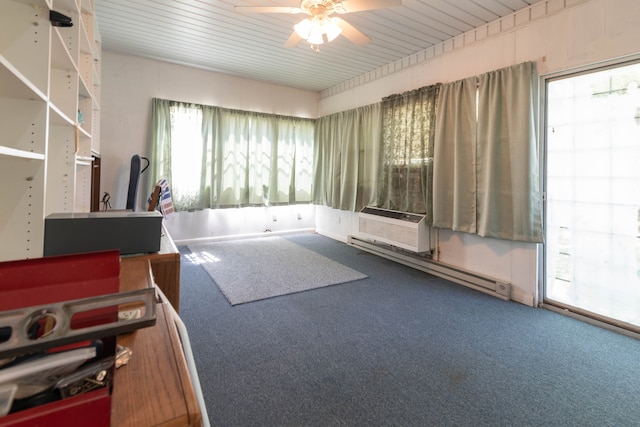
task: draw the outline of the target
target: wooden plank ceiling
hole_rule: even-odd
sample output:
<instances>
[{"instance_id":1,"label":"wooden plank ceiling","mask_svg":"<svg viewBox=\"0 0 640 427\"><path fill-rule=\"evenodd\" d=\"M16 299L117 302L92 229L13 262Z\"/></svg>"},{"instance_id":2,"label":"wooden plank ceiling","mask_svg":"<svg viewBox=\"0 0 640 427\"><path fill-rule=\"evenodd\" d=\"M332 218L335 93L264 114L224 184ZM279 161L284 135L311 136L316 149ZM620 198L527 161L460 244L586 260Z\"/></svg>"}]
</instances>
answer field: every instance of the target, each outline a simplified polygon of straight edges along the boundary
<instances>
[{"instance_id":1,"label":"wooden plank ceiling","mask_svg":"<svg viewBox=\"0 0 640 427\"><path fill-rule=\"evenodd\" d=\"M495 20L514 13L542 0L403 0L402 6L384 9L349 13L340 16L372 39L365 47L356 46L341 36L330 43L321 45L318 53L303 41L295 49L282 46L292 33L293 25L303 19L306 15L270 14L240 14L233 11L234 6L300 6L300 0L96 0L96 13L104 50L129 54L221 72L255 80L313 91L321 91L408 56Z\"/></svg>"}]
</instances>

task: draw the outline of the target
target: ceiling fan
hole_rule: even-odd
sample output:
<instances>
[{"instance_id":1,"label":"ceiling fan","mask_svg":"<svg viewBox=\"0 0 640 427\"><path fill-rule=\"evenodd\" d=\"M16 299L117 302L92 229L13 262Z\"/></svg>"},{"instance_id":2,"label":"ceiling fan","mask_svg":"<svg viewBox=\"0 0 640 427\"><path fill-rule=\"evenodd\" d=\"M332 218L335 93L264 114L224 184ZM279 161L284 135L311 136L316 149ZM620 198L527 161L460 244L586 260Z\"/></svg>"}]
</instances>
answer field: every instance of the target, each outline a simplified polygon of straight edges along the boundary
<instances>
[{"instance_id":1,"label":"ceiling fan","mask_svg":"<svg viewBox=\"0 0 640 427\"><path fill-rule=\"evenodd\" d=\"M402 0L302 0L299 7L277 6L235 6L234 11L241 13L268 13L305 14L309 16L294 26L294 31L284 45L286 47L296 47L300 41L305 40L313 47L333 40L341 34L350 41L359 46L364 46L372 40L366 35L342 18L333 15L393 7L402 5Z\"/></svg>"}]
</instances>

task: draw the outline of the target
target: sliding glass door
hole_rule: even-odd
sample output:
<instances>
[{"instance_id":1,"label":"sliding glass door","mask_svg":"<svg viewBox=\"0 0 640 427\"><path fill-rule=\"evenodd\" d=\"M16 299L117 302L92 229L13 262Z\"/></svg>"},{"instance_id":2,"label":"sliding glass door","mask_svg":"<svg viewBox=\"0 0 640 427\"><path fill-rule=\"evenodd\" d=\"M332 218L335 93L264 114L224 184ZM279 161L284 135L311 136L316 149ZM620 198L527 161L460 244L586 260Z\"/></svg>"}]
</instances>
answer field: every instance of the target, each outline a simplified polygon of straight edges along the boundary
<instances>
[{"instance_id":1,"label":"sliding glass door","mask_svg":"<svg viewBox=\"0 0 640 427\"><path fill-rule=\"evenodd\" d=\"M546 188L545 303L559 306L633 329L640 328L640 64L634 63L548 80L546 86L547 111L546 124Z\"/></svg>"}]
</instances>

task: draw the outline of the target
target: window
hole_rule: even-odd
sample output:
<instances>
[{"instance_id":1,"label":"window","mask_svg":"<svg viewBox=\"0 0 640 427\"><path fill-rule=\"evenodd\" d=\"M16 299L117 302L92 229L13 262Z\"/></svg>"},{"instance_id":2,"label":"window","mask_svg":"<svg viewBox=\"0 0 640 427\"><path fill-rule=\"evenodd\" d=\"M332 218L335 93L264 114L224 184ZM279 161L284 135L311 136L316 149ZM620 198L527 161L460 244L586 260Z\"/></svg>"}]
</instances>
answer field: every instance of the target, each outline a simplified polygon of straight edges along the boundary
<instances>
[{"instance_id":1,"label":"window","mask_svg":"<svg viewBox=\"0 0 640 427\"><path fill-rule=\"evenodd\" d=\"M414 213L426 213L429 223L431 219L431 205L433 185L433 156L436 106L440 85L433 85L383 99L383 134L380 159L381 163L378 187L378 207Z\"/></svg>"},{"instance_id":2,"label":"window","mask_svg":"<svg viewBox=\"0 0 640 427\"><path fill-rule=\"evenodd\" d=\"M306 203L311 202L314 125L313 120L226 109L154 99L152 135L154 147L154 179L167 178L171 186L173 199L176 210Z\"/></svg>"}]
</instances>

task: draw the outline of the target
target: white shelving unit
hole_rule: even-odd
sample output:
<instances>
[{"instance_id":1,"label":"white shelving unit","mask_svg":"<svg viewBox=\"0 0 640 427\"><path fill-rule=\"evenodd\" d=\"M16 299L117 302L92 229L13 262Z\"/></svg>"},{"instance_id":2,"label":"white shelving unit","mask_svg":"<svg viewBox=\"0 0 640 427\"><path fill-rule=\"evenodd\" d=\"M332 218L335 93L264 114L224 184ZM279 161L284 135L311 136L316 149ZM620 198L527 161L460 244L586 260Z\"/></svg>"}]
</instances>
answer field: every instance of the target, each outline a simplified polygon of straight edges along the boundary
<instances>
[{"instance_id":1,"label":"white shelving unit","mask_svg":"<svg viewBox=\"0 0 640 427\"><path fill-rule=\"evenodd\" d=\"M91 191L91 175L93 156L99 155L99 139L100 45L94 13L94 0L3 0L2 5L3 27L0 31L0 159L0 185L3 202L0 207L0 261L40 257L43 251L44 219L48 214L60 212L89 212ZM51 25L49 18L52 10L71 17L73 27L58 27Z\"/></svg>"}]
</instances>

